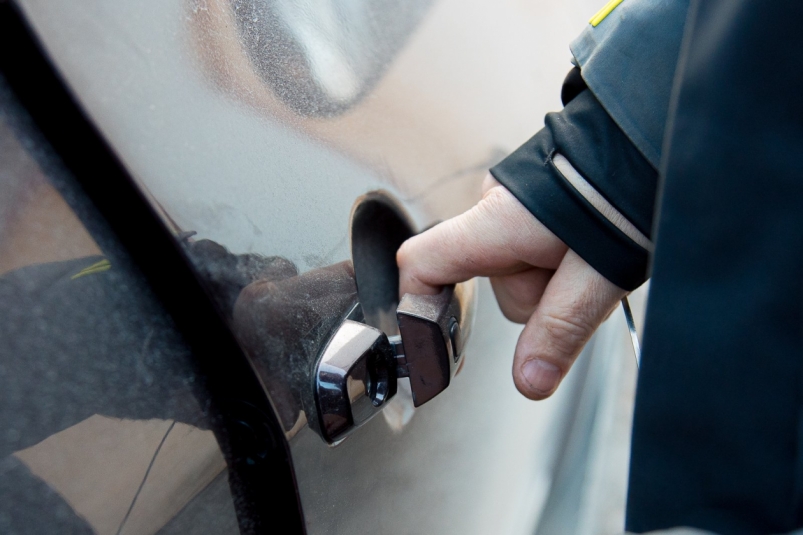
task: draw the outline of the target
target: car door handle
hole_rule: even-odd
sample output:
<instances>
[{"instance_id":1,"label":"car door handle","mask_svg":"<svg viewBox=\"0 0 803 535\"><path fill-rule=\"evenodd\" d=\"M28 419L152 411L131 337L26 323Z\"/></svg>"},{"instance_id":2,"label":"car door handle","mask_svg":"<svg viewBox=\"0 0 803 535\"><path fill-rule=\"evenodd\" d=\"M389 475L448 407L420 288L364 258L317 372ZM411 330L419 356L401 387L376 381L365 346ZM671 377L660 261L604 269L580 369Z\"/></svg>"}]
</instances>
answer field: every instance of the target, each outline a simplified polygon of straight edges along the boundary
<instances>
[{"instance_id":1,"label":"car door handle","mask_svg":"<svg viewBox=\"0 0 803 535\"><path fill-rule=\"evenodd\" d=\"M414 405L418 407L429 401L448 387L461 365L465 342L470 334L474 304L475 285L473 281L447 286L437 295L404 295L397 308L396 315L400 335L389 337L378 329L362 322L361 311L358 305L334 332L318 359L314 376L316 400L320 432L325 441L331 444L336 444L381 411L383 407L397 392L397 379L409 376Z\"/></svg>"}]
</instances>

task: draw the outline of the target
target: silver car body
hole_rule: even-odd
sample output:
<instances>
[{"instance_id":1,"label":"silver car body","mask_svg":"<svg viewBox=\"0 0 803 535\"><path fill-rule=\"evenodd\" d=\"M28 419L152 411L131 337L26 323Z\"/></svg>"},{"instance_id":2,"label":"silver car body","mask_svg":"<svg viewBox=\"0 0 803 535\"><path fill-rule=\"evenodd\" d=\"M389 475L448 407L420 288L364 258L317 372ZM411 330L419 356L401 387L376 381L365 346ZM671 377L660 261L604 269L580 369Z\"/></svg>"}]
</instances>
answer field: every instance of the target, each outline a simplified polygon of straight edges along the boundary
<instances>
[{"instance_id":1,"label":"silver car body","mask_svg":"<svg viewBox=\"0 0 803 535\"><path fill-rule=\"evenodd\" d=\"M559 108L560 81L570 67L568 43L598 6L596 2L466 2L454 0L404 2L341 0L266 1L184 0L113 2L102 0L20 0L20 7L56 68L134 178L171 225L225 245L231 252L277 255L292 261L302 273L350 258L349 218L357 198L378 190L399 202L418 230L465 211L478 200L480 184L488 168L538 130L547 111ZM480 282L474 331L467 347L465 367L443 394L416 410L400 400L336 447L327 446L300 418L287 431L307 533L597 533L616 527L624 483L627 431L628 406L618 389L632 393L633 362L626 329L618 311L595 336L555 397L540 403L529 402L516 391L511 378L512 356L520 327L502 318L486 280ZM263 26L260 17L274 17Z\"/></svg>"}]
</instances>

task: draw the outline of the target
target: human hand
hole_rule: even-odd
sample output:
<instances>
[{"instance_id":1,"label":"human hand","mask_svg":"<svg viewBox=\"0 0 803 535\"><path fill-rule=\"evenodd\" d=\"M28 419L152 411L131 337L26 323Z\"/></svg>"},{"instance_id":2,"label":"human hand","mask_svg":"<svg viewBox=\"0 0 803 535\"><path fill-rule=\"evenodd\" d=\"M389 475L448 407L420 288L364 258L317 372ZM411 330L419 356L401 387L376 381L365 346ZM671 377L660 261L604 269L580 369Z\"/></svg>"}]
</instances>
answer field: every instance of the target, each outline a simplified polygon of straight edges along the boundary
<instances>
[{"instance_id":1,"label":"human hand","mask_svg":"<svg viewBox=\"0 0 803 535\"><path fill-rule=\"evenodd\" d=\"M483 184L483 198L470 210L406 241L396 254L400 272L400 293L436 294L443 285L465 281L475 276L489 277L501 310L510 321L526 324L516 346L513 367L513 378L518 390L529 399L540 400L552 395L595 330L609 316L626 292L609 281L571 250L532 215L513 195L489 174Z\"/></svg>"}]
</instances>

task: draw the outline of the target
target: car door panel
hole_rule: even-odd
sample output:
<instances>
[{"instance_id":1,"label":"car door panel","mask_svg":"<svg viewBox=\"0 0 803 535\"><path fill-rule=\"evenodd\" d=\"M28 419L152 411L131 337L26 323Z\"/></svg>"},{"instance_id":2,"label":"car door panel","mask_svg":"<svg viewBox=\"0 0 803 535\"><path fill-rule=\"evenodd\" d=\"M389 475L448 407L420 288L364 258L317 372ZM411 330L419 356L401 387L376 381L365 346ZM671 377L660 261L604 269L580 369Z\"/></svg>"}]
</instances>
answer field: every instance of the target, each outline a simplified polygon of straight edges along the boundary
<instances>
[{"instance_id":1,"label":"car door panel","mask_svg":"<svg viewBox=\"0 0 803 535\"><path fill-rule=\"evenodd\" d=\"M380 192L402 208L416 232L466 209L476 202L485 170L537 129L546 106L557 106L557 81L568 66L553 59L556 15L509 4L419 2L403 7L391 2L367 3L308 2L305 10L280 2L204 0L132 3L21 0L19 5L67 85L176 238L195 232L194 240L213 240L235 254L256 254L281 259L293 268L276 285L291 286L314 273L351 261L353 236L350 222L357 199ZM307 293L277 303L289 324L270 323L270 341L246 341L241 325L231 324L280 417L292 457L299 498L309 534L374 531L460 533L531 532L548 496L560 450L571 433L560 431L578 410L578 390L586 381L589 366L580 365L552 399L535 405L516 393L509 372L519 327L507 322L496 307L489 285L479 284L476 327L467 345L464 370L440 396L413 410L403 391L392 406L333 448L308 426L310 405L301 402L313 364L347 310L347 298L318 307ZM297 311L316 311L314 332L291 319ZM191 256L201 274L209 261ZM342 65L350 65L352 80L346 81ZM261 343L266 350L256 358L254 347Z\"/></svg>"}]
</instances>

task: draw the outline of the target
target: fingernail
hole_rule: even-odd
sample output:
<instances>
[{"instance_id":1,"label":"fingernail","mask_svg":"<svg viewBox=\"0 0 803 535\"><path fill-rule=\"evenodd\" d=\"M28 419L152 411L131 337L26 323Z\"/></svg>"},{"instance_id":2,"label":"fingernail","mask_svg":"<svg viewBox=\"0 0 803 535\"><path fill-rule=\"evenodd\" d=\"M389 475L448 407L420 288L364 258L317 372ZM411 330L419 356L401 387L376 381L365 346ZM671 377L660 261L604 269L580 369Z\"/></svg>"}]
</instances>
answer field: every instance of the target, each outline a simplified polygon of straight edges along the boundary
<instances>
[{"instance_id":1,"label":"fingernail","mask_svg":"<svg viewBox=\"0 0 803 535\"><path fill-rule=\"evenodd\" d=\"M532 390L539 394L549 394L554 390L560 378L560 371L558 367L550 363L540 360L534 359L525 363L522 369L523 376Z\"/></svg>"}]
</instances>

